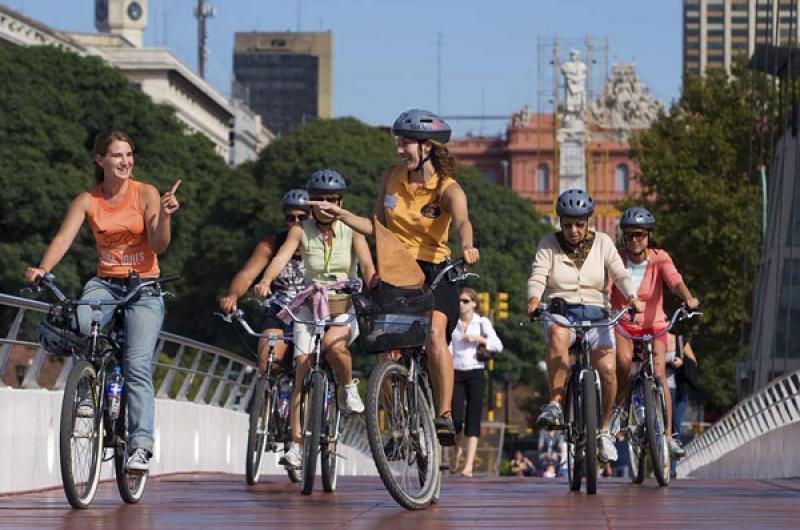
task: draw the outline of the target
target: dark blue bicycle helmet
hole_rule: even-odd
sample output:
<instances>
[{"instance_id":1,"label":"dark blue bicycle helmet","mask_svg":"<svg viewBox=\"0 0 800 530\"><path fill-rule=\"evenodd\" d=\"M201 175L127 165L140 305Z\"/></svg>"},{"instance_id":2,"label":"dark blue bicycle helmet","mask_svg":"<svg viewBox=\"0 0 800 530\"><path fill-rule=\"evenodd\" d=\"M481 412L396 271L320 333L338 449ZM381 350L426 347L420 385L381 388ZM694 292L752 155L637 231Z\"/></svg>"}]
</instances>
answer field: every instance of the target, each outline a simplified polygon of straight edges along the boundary
<instances>
[{"instance_id":1,"label":"dark blue bicycle helmet","mask_svg":"<svg viewBox=\"0 0 800 530\"><path fill-rule=\"evenodd\" d=\"M295 209L301 209L307 212L310 210L309 206L306 204L309 199L309 195L307 191L303 189L292 189L284 195L281 201L282 210Z\"/></svg>"},{"instance_id":2,"label":"dark blue bicycle helmet","mask_svg":"<svg viewBox=\"0 0 800 530\"><path fill-rule=\"evenodd\" d=\"M632 207L624 211L619 220L619 224L621 229L630 228L639 228L650 231L654 230L656 223L655 219L651 212L644 208L640 207Z\"/></svg>"},{"instance_id":3,"label":"dark blue bicycle helmet","mask_svg":"<svg viewBox=\"0 0 800 530\"><path fill-rule=\"evenodd\" d=\"M560 194L557 200L556 207L556 212L559 217L568 217L575 218L590 217L593 212L593 201L586 191L579 189L569 189Z\"/></svg>"},{"instance_id":4,"label":"dark blue bicycle helmet","mask_svg":"<svg viewBox=\"0 0 800 530\"><path fill-rule=\"evenodd\" d=\"M313 173L307 183L306 188L309 194L334 194L343 195L347 189L346 180L337 172L330 169L323 169Z\"/></svg>"},{"instance_id":5,"label":"dark blue bicycle helmet","mask_svg":"<svg viewBox=\"0 0 800 530\"><path fill-rule=\"evenodd\" d=\"M443 144L448 142L452 133L452 129L441 117L427 110L416 109L412 109L402 113L395 121L392 127L392 132L395 136L399 136L421 141L428 140L432 140Z\"/></svg>"}]
</instances>

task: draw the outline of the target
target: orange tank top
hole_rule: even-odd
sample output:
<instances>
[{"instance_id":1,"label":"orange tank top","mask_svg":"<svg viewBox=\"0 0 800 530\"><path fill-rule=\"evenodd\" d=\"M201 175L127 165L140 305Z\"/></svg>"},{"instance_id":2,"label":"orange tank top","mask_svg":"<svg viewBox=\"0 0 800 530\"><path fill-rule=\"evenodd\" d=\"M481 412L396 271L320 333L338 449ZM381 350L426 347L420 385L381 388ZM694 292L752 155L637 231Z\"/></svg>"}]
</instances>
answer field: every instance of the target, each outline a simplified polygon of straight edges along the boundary
<instances>
[{"instance_id":1,"label":"orange tank top","mask_svg":"<svg viewBox=\"0 0 800 530\"><path fill-rule=\"evenodd\" d=\"M95 239L98 259L97 264L97 276L102 277L125 278L132 270L143 276L159 276L158 258L150 246L145 225L144 210L140 194L142 184L131 179L124 199L120 204L114 207L110 206L104 198L101 184L89 191L90 201L87 214Z\"/></svg>"}]
</instances>

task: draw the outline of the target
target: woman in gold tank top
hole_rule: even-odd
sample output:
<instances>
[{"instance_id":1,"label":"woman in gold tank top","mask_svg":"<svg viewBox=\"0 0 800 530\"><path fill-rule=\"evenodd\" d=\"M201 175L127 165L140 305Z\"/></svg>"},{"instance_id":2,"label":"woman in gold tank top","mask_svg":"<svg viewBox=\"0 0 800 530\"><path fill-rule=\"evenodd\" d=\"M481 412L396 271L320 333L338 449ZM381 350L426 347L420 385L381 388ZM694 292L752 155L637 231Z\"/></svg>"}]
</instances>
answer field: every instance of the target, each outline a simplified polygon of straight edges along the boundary
<instances>
[{"instance_id":1,"label":"woman in gold tank top","mask_svg":"<svg viewBox=\"0 0 800 530\"><path fill-rule=\"evenodd\" d=\"M102 300L114 300L125 297L129 273L135 273L142 277L154 277L159 275L157 256L168 248L171 238L171 218L180 206L175 195L181 181L176 181L170 191L161 196L154 186L133 180L134 144L126 134L118 131L110 131L97 136L94 147L95 187L80 194L73 201L59 230L47 249L39 265L27 268L26 279L32 283L40 276L52 270L68 251L84 221L89 220L96 242L97 250L96 275L85 286L81 297ZM124 386L128 398L129 436L128 469L147 472L152 451L155 402L152 379L152 359L164 316L164 306L160 291L154 290L144 292L140 299L126 307L124 322L125 341L123 355ZM77 311L78 326L83 334L88 333L91 320L91 308L81 305ZM105 306L101 321L103 326L110 322L114 311L113 306Z\"/></svg>"},{"instance_id":2,"label":"woman in gold tank top","mask_svg":"<svg viewBox=\"0 0 800 530\"><path fill-rule=\"evenodd\" d=\"M466 194L455 179L456 161L445 146L451 135L451 128L438 116L428 111L413 109L403 113L395 120L392 131L396 138L396 151L401 160L400 164L388 168L384 173L374 212L377 217L405 246L417 259L426 277L426 283L430 284L452 254L447 246L449 227L453 226L460 242L462 255L468 265L478 261L479 253L473 244L473 230L469 220ZM441 445L453 445L455 436L451 410L454 375L452 358L448 349L451 334L459 318L458 291L456 286L448 282L441 282L436 289L430 341L427 349L429 366L437 411L436 427ZM326 213L338 219L362 234L374 235L373 221L332 204L320 204Z\"/></svg>"}]
</instances>

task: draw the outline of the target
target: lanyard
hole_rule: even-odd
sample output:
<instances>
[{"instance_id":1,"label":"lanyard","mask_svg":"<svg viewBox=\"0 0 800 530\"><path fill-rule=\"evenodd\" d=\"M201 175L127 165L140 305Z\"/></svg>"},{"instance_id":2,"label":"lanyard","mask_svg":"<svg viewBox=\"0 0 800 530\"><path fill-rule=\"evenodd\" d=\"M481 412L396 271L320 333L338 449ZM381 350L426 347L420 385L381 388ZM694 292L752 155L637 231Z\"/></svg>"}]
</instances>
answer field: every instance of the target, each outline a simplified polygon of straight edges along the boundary
<instances>
[{"instance_id":1,"label":"lanyard","mask_svg":"<svg viewBox=\"0 0 800 530\"><path fill-rule=\"evenodd\" d=\"M325 232L320 231L319 237L323 244L323 270L326 274L329 272L329 265L332 254L333 246L335 240L333 231L333 227L331 227L330 237ZM329 238L330 238L330 247L327 243Z\"/></svg>"}]
</instances>

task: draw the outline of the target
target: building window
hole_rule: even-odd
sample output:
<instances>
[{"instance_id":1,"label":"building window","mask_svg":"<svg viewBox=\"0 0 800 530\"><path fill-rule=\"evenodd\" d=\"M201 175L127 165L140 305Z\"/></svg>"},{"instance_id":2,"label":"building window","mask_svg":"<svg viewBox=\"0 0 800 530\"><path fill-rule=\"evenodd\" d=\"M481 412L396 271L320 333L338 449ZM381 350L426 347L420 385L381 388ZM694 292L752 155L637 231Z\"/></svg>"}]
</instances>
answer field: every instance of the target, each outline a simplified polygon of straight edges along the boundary
<instances>
[{"instance_id":1,"label":"building window","mask_svg":"<svg viewBox=\"0 0 800 530\"><path fill-rule=\"evenodd\" d=\"M547 192L550 188L549 169L546 164L541 164L537 167L536 174L536 191L541 192Z\"/></svg>"},{"instance_id":2,"label":"building window","mask_svg":"<svg viewBox=\"0 0 800 530\"><path fill-rule=\"evenodd\" d=\"M615 191L625 193L629 192L629 170L627 164L619 164L615 171Z\"/></svg>"}]
</instances>

